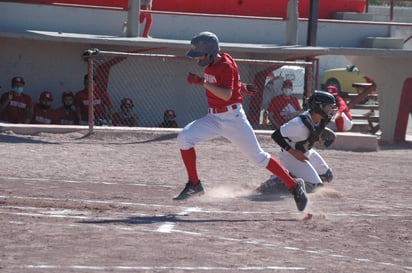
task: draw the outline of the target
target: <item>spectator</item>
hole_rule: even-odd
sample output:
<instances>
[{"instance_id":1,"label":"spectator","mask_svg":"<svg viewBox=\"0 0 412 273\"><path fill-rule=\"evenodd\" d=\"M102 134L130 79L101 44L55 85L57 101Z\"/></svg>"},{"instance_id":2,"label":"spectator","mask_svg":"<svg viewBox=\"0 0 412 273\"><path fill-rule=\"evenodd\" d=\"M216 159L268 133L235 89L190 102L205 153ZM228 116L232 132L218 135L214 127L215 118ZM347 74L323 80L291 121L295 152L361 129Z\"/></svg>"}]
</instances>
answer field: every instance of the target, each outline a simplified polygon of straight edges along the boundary
<instances>
[{"instance_id":1,"label":"spectator","mask_svg":"<svg viewBox=\"0 0 412 273\"><path fill-rule=\"evenodd\" d=\"M31 97L23 92L24 91L25 83L23 77L17 76L12 79L11 84L11 90L3 94L0 98L0 120L5 122L14 123L30 123L33 112L33 102Z\"/></svg>"},{"instance_id":2,"label":"spectator","mask_svg":"<svg viewBox=\"0 0 412 273\"><path fill-rule=\"evenodd\" d=\"M143 33L143 37L150 38L149 34L152 23L152 15L151 13L147 13L141 12L140 15L140 24L143 24L145 20L146 21ZM141 3L140 10L146 10L150 11L152 8L152 0L141 0Z\"/></svg>"},{"instance_id":3,"label":"spectator","mask_svg":"<svg viewBox=\"0 0 412 273\"><path fill-rule=\"evenodd\" d=\"M51 106L53 102L53 95L50 91L45 91L40 94L39 101L38 103L34 105L34 110L32 119L31 123L36 124L56 124L57 120L56 111L51 108Z\"/></svg>"},{"instance_id":4,"label":"spectator","mask_svg":"<svg viewBox=\"0 0 412 273\"><path fill-rule=\"evenodd\" d=\"M176 120L176 112L172 109L168 109L164 111L163 120L163 122L159 124L159 127L168 128L177 128L179 127Z\"/></svg>"},{"instance_id":5,"label":"spectator","mask_svg":"<svg viewBox=\"0 0 412 273\"><path fill-rule=\"evenodd\" d=\"M80 112L76 111L76 108L74 104L74 96L73 92L70 91L66 91L62 93L62 106L57 109L56 110L56 114L57 118L56 122L57 124L66 125L72 125L79 124L80 122L80 118L79 113Z\"/></svg>"},{"instance_id":6,"label":"spectator","mask_svg":"<svg viewBox=\"0 0 412 273\"><path fill-rule=\"evenodd\" d=\"M274 76L274 77L267 81L267 82L264 88L262 98L261 109L268 109L268 107L273 98L282 94L282 90L281 92L283 82L283 78L279 76Z\"/></svg>"},{"instance_id":7,"label":"spectator","mask_svg":"<svg viewBox=\"0 0 412 273\"><path fill-rule=\"evenodd\" d=\"M284 80L282 86L281 95L274 97L270 103L268 109L268 116L272 126L272 129L276 129L285 123L299 114L301 110L301 107L297 98L292 95L293 89L293 83L289 80Z\"/></svg>"},{"instance_id":8,"label":"spectator","mask_svg":"<svg viewBox=\"0 0 412 273\"><path fill-rule=\"evenodd\" d=\"M327 86L325 90L334 96L336 101L337 111L334 117L328 125L327 127L334 131L341 132L349 131L352 128L353 124L352 120L352 116L346 103L345 100L338 95L338 91L336 87L334 86Z\"/></svg>"},{"instance_id":9,"label":"spectator","mask_svg":"<svg viewBox=\"0 0 412 273\"><path fill-rule=\"evenodd\" d=\"M94 99L93 103L94 109L94 125L111 125L111 118L114 111L113 110L112 103L107 91L100 89L96 84L96 80L94 76L93 78L94 90L93 95ZM76 109L79 113L80 117L80 124L89 124L89 106L88 81L88 73L84 77L84 89L79 91L75 95L75 103Z\"/></svg>"},{"instance_id":10,"label":"spectator","mask_svg":"<svg viewBox=\"0 0 412 273\"><path fill-rule=\"evenodd\" d=\"M121 100L120 109L120 111L115 113L113 116L112 120L112 124L115 126L123 126L134 127L138 126L138 119L139 121L138 115L134 112L133 107L134 109L134 103L132 99L130 98L125 98Z\"/></svg>"},{"instance_id":11,"label":"spectator","mask_svg":"<svg viewBox=\"0 0 412 273\"><path fill-rule=\"evenodd\" d=\"M272 138L280 147L279 159L282 165L284 165L288 171L296 177L302 178L305 182L307 192L313 192L315 188L323 185L323 182L332 182L334 175L332 170L318 152L312 148L315 142L319 141L321 133L325 130L330 130L325 127L329 122L335 113L336 109L334 96L327 92L321 91L315 91L308 101L309 109L300 115L294 118L282 125L272 134ZM322 143L328 147L329 144ZM268 179L264 184L270 181Z\"/></svg>"}]
</instances>

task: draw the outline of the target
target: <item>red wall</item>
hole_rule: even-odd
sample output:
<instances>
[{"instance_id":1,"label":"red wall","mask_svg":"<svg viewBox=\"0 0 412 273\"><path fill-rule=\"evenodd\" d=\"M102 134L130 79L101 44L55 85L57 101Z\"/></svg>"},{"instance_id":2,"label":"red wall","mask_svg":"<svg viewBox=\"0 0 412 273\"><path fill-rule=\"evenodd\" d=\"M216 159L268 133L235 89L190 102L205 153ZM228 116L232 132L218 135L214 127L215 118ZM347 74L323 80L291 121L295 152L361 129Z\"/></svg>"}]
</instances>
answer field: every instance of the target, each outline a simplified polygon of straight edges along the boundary
<instances>
[{"instance_id":1,"label":"red wall","mask_svg":"<svg viewBox=\"0 0 412 273\"><path fill-rule=\"evenodd\" d=\"M286 17L286 12L288 0L198 0L153 0L153 10L166 11L173 11L197 13L223 14L256 16L273 17ZM364 13L367 0L319 0L319 18L326 19L331 19L334 12L355 12ZM41 3L65 3L98 6L103 6L128 8L128 0L38 0L26 1L26 2ZM309 13L310 0L299 0L299 16L303 18L307 18Z\"/></svg>"}]
</instances>

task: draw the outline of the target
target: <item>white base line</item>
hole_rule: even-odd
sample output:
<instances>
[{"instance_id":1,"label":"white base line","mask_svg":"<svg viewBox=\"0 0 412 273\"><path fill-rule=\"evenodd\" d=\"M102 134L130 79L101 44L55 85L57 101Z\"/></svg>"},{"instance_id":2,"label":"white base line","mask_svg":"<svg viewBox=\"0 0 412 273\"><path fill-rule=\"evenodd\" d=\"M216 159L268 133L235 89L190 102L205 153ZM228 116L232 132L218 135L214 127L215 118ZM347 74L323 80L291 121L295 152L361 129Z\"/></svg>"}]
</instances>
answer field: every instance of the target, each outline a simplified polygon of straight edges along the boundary
<instances>
[{"instance_id":1,"label":"white base line","mask_svg":"<svg viewBox=\"0 0 412 273\"><path fill-rule=\"evenodd\" d=\"M77 180L57 179L41 178L19 177L8 177L0 176L0 180L19 180L26 181L47 182L55 182L64 183L85 184L94 184L113 185L134 186L155 187L173 188L177 188L177 186L173 186L161 184L154 184L132 183L121 183L117 182L99 181L87 181Z\"/></svg>"},{"instance_id":2,"label":"white base line","mask_svg":"<svg viewBox=\"0 0 412 273\"><path fill-rule=\"evenodd\" d=\"M113 204L127 206L159 207L166 208L184 208L184 206L165 205L159 204L153 204L130 202L122 202L111 200L98 200L76 199L70 199L50 198L22 196L8 196L0 195L0 199L21 199L30 200L53 201L64 201L88 203L97 204L106 204L104 205ZM412 214L383 214L361 213L322 213L326 216L343 217L401 217L399 218L408 217L412 217ZM284 213L303 215L299 212L283 211L268 211L264 212L260 211L235 211L213 210L202 210L202 213L210 213L233 214L268 214L272 215L275 214L286 214ZM196 212L196 209L192 208L192 212Z\"/></svg>"},{"instance_id":3,"label":"white base line","mask_svg":"<svg viewBox=\"0 0 412 273\"><path fill-rule=\"evenodd\" d=\"M214 271L218 270L223 271L231 271L235 270L244 271L253 271L274 270L278 270L299 271L307 269L303 267L295 267L273 266L256 266L234 267L206 267L204 266L200 267L192 266L194 267L164 266L85 266L75 265L69 266L47 265L24 265L14 268L35 269L51 269L53 270L58 269L62 270L66 269L73 270L96 270L94 271L121 270L129 271L134 270L172 270L197 271L201 270L206 271Z\"/></svg>"}]
</instances>

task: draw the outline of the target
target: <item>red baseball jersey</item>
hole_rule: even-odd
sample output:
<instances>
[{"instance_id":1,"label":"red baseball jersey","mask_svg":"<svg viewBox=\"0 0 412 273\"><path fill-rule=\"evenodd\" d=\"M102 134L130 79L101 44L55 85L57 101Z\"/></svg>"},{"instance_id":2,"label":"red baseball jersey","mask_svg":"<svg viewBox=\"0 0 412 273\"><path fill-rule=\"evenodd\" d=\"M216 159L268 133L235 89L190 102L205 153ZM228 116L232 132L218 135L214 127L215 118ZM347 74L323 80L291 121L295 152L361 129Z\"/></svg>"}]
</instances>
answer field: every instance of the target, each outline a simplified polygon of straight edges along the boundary
<instances>
[{"instance_id":1,"label":"red baseball jersey","mask_svg":"<svg viewBox=\"0 0 412 273\"><path fill-rule=\"evenodd\" d=\"M273 98L269 105L268 110L269 113L273 113L275 121L279 126L285 123L289 120L289 115L297 111L301 110L300 104L299 103L296 97L292 96L285 96L281 95L274 98Z\"/></svg>"},{"instance_id":2,"label":"red baseball jersey","mask_svg":"<svg viewBox=\"0 0 412 273\"><path fill-rule=\"evenodd\" d=\"M121 112L117 112L113 114L112 119L112 124L115 126L126 126L133 127L138 126L138 117L135 115L125 114Z\"/></svg>"},{"instance_id":3,"label":"red baseball jersey","mask_svg":"<svg viewBox=\"0 0 412 273\"><path fill-rule=\"evenodd\" d=\"M172 121L164 121L158 125L160 126L158 127L165 128L177 128L179 127L177 122L174 120L170 120Z\"/></svg>"},{"instance_id":4,"label":"red baseball jersey","mask_svg":"<svg viewBox=\"0 0 412 273\"><path fill-rule=\"evenodd\" d=\"M112 104L111 100L107 92L100 89L94 86L94 100L93 102L95 119L102 119L106 118L106 106L111 106ZM88 108L90 103L87 89L82 90L77 92L75 96L75 105L80 109L81 119L88 122Z\"/></svg>"},{"instance_id":5,"label":"red baseball jersey","mask_svg":"<svg viewBox=\"0 0 412 273\"><path fill-rule=\"evenodd\" d=\"M32 98L28 95L23 93L19 95L14 94L14 92L6 92L1 96L0 100L0 104L5 102L8 98L10 93L13 93L13 96L8 105L5 109L0 115L0 120L5 121L12 123L25 123L26 117L27 119L27 114L32 104Z\"/></svg>"},{"instance_id":6,"label":"red baseball jersey","mask_svg":"<svg viewBox=\"0 0 412 273\"><path fill-rule=\"evenodd\" d=\"M336 100L337 112L336 114L345 113L347 117L351 120L352 120L352 117L348 107L345 101L339 96L335 97Z\"/></svg>"},{"instance_id":7,"label":"red baseball jersey","mask_svg":"<svg viewBox=\"0 0 412 273\"><path fill-rule=\"evenodd\" d=\"M74 110L66 110L63 106L55 110L56 114L56 124L67 125L72 125L79 124L79 122L76 111Z\"/></svg>"},{"instance_id":8,"label":"red baseball jersey","mask_svg":"<svg viewBox=\"0 0 412 273\"><path fill-rule=\"evenodd\" d=\"M53 109L49 109L45 110L41 108L39 104L35 104L34 107L33 115L31 123L36 124L56 124L57 122L57 118L56 111Z\"/></svg>"},{"instance_id":9,"label":"red baseball jersey","mask_svg":"<svg viewBox=\"0 0 412 273\"><path fill-rule=\"evenodd\" d=\"M210 83L220 87L227 88L232 90L232 94L231 98L227 102L218 97L213 94L213 93L206 89L206 94L208 103L210 108L216 108L229 105L236 103L242 103L243 100L240 91L240 86L239 82L240 80L239 73L237 65L231 56L226 53L220 53L221 57L222 57L217 63L212 66L207 66L204 71L204 78Z\"/></svg>"}]
</instances>

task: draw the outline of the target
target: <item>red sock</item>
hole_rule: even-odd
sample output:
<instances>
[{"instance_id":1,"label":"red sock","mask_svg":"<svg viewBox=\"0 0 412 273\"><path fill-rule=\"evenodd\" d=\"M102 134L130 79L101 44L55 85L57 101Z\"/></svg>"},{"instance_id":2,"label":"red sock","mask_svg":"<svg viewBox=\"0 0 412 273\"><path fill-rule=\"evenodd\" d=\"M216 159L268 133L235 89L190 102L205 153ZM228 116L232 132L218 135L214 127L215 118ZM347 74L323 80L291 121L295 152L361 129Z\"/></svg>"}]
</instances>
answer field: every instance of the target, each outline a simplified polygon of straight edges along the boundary
<instances>
[{"instance_id":1,"label":"red sock","mask_svg":"<svg viewBox=\"0 0 412 273\"><path fill-rule=\"evenodd\" d=\"M283 182L287 187L290 190L296 186L297 184L295 180L290 176L288 171L275 159L271 157L268 164L265 169L267 169L274 174L283 181Z\"/></svg>"},{"instance_id":2,"label":"red sock","mask_svg":"<svg viewBox=\"0 0 412 273\"><path fill-rule=\"evenodd\" d=\"M200 182L198 176L196 164L196 153L194 148L191 148L187 150L180 150L183 161L187 171L188 179L195 185L199 183Z\"/></svg>"},{"instance_id":3,"label":"red sock","mask_svg":"<svg viewBox=\"0 0 412 273\"><path fill-rule=\"evenodd\" d=\"M343 132L344 130L344 118L342 117L338 117L340 118L335 119L335 122L337 129L338 132Z\"/></svg>"},{"instance_id":4,"label":"red sock","mask_svg":"<svg viewBox=\"0 0 412 273\"><path fill-rule=\"evenodd\" d=\"M147 37L149 36L149 32L152 24L152 16L151 14L147 14L146 17L146 23L144 28L143 37Z\"/></svg>"}]
</instances>

